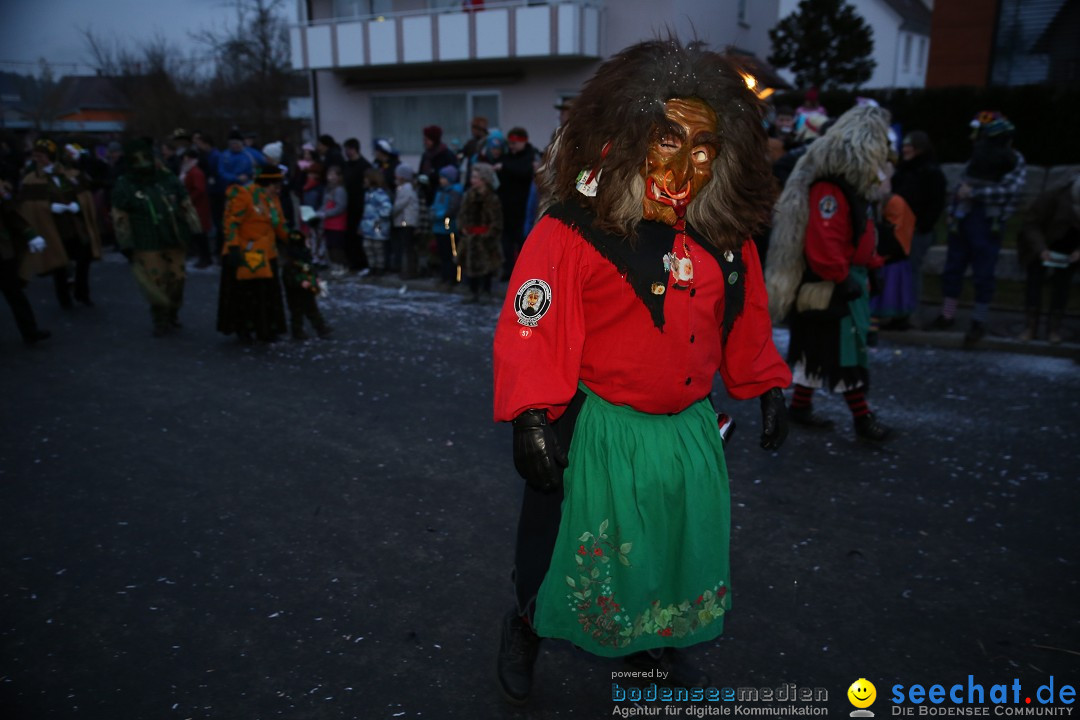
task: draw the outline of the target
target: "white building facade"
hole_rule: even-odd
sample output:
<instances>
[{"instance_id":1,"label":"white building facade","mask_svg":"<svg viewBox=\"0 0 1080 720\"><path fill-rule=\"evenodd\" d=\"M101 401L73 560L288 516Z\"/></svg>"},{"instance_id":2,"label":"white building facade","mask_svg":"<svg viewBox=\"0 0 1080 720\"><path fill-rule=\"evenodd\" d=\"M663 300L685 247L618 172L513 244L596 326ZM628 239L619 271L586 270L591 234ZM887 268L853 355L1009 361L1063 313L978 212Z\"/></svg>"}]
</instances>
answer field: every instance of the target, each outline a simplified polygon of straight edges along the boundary
<instances>
[{"instance_id":1,"label":"white building facade","mask_svg":"<svg viewBox=\"0 0 1080 720\"><path fill-rule=\"evenodd\" d=\"M867 88L921 88L925 85L930 39L930 21L932 3L921 0L846 0L872 29L874 47L872 56L876 64L872 76L863 86ZM787 17L797 9L800 0L780 0L780 19ZM794 74L782 69L779 74L794 85Z\"/></svg>"},{"instance_id":2,"label":"white building facade","mask_svg":"<svg viewBox=\"0 0 1080 720\"><path fill-rule=\"evenodd\" d=\"M768 30L777 23L780 0L555 0L298 0L300 23L291 28L292 66L310 71L316 132L332 134L339 142L348 137L359 138L364 154L369 155L374 138L391 138L407 163L422 153L422 127L433 124L442 126L447 144L466 142L472 116L487 116L491 128L525 127L536 147L544 147L558 123L557 103L578 93L581 85L602 61L630 44L674 32L682 41L699 40L718 51L733 46L763 59L769 52Z\"/></svg>"}]
</instances>

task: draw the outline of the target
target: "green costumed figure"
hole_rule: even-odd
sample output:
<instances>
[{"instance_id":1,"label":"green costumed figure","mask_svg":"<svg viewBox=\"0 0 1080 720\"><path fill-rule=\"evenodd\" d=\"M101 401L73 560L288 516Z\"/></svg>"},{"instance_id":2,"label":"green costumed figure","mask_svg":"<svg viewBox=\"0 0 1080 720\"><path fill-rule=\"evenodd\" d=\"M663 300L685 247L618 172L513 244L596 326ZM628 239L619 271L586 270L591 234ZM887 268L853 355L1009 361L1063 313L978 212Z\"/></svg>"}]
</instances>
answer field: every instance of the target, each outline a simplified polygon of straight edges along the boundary
<instances>
[{"instance_id":1,"label":"green costumed figure","mask_svg":"<svg viewBox=\"0 0 1080 720\"><path fill-rule=\"evenodd\" d=\"M180 180L155 162L150 145L142 140L129 142L124 151L129 170L117 180L112 194L113 216L118 244L131 263L137 283L150 305L154 336L159 337L180 326L178 315L183 300L186 250L190 234L200 228L197 214Z\"/></svg>"}]
</instances>

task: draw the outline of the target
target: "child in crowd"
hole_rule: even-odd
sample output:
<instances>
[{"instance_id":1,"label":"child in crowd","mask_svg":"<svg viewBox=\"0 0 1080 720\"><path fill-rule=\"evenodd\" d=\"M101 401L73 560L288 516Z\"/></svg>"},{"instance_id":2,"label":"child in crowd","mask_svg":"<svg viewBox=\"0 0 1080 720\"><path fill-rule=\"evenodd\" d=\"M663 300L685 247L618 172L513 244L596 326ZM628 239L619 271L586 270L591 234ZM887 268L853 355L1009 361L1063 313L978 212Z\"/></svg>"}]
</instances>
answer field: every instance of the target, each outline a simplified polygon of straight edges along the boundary
<instances>
[{"instance_id":1,"label":"child in crowd","mask_svg":"<svg viewBox=\"0 0 1080 720\"><path fill-rule=\"evenodd\" d=\"M444 289L452 289L457 282L456 249L455 245L457 229L456 220L460 208L463 189L458 180L458 168L448 165L439 170L439 184L431 207L432 231L436 240L440 271L439 285Z\"/></svg>"},{"instance_id":2,"label":"child in crowd","mask_svg":"<svg viewBox=\"0 0 1080 720\"><path fill-rule=\"evenodd\" d=\"M328 168L322 206L315 215L322 221L322 233L333 276L339 277L345 274L349 265L345 247L345 237L347 202L347 193L343 183L342 169L336 165Z\"/></svg>"},{"instance_id":3,"label":"child in crowd","mask_svg":"<svg viewBox=\"0 0 1080 720\"><path fill-rule=\"evenodd\" d=\"M457 261L469 282L470 296L464 303L479 303L483 292L485 302L492 298L492 276L501 268L503 260L501 241L503 226L502 207L495 190L496 172L490 164L478 163L473 166L470 177L470 186L462 200L458 221L461 232Z\"/></svg>"},{"instance_id":4,"label":"child in crowd","mask_svg":"<svg viewBox=\"0 0 1080 720\"><path fill-rule=\"evenodd\" d=\"M397 185L393 202L393 218L388 261L388 269L393 272L402 272L403 255L407 248L411 248L415 229L419 220L419 202L413 185L414 171L406 165L399 165L395 170L395 177Z\"/></svg>"},{"instance_id":5,"label":"child in crowd","mask_svg":"<svg viewBox=\"0 0 1080 720\"><path fill-rule=\"evenodd\" d=\"M304 340L308 337L303 328L304 318L308 320L320 338L325 338L331 334L331 330L319 310L315 297L322 292L312 264L312 256L304 235L299 231L291 231L280 253L283 264L281 270L286 302L290 315L290 322L292 337L297 340Z\"/></svg>"},{"instance_id":6,"label":"child in crowd","mask_svg":"<svg viewBox=\"0 0 1080 720\"><path fill-rule=\"evenodd\" d=\"M390 235L390 228L393 204L387 191L383 171L377 168L369 168L364 175L365 199L363 215L360 224L359 231L363 239L364 250L369 262L369 268L372 275L382 275L387 267L387 246Z\"/></svg>"},{"instance_id":7,"label":"child in crowd","mask_svg":"<svg viewBox=\"0 0 1080 720\"><path fill-rule=\"evenodd\" d=\"M322 207L325 187L324 174L324 168L317 162L313 162L307 168L305 181L301 191L301 205L316 210ZM321 229L318 222L310 221L303 229L308 232L313 259L316 264L325 264L326 258Z\"/></svg>"}]
</instances>

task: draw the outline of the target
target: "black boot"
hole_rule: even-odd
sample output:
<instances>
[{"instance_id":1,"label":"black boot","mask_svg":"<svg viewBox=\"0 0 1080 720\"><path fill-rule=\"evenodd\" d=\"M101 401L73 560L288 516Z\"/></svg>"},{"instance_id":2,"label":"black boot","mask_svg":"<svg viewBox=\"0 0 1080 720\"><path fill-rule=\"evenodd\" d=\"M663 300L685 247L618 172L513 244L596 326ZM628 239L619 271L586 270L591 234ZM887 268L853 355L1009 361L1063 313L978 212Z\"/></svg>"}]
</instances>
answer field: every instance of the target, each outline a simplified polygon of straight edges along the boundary
<instances>
[{"instance_id":1,"label":"black boot","mask_svg":"<svg viewBox=\"0 0 1080 720\"><path fill-rule=\"evenodd\" d=\"M689 688L710 686L710 676L699 668L689 662L684 654L674 648L661 648L653 650L633 653L625 657L626 664L637 670L646 671L654 671L652 676L657 678L657 682L675 687L682 687ZM656 670L662 671L666 674L662 678Z\"/></svg>"},{"instance_id":2,"label":"black boot","mask_svg":"<svg viewBox=\"0 0 1080 720\"><path fill-rule=\"evenodd\" d=\"M987 332L985 324L981 321L973 320L963 339L963 348L968 349L975 347L985 336Z\"/></svg>"},{"instance_id":3,"label":"black boot","mask_svg":"<svg viewBox=\"0 0 1080 720\"><path fill-rule=\"evenodd\" d=\"M854 418L855 431L858 438L878 442L884 441L893 433L891 428L878 421L873 413L867 413L867 414Z\"/></svg>"},{"instance_id":4,"label":"black boot","mask_svg":"<svg viewBox=\"0 0 1080 720\"><path fill-rule=\"evenodd\" d=\"M1048 324L1048 341L1052 344L1060 344L1063 338L1061 330L1063 315L1063 311L1059 310L1055 310L1050 313Z\"/></svg>"},{"instance_id":5,"label":"black boot","mask_svg":"<svg viewBox=\"0 0 1080 720\"><path fill-rule=\"evenodd\" d=\"M1029 342L1037 338L1040 315L1040 309L1029 307L1026 310L1026 321L1025 328L1017 338L1023 342Z\"/></svg>"},{"instance_id":6,"label":"black boot","mask_svg":"<svg viewBox=\"0 0 1080 720\"><path fill-rule=\"evenodd\" d=\"M71 295L71 284L67 274L67 270L63 268L54 271L53 276L56 295L61 307L68 309L73 307L73 303Z\"/></svg>"},{"instance_id":7,"label":"black boot","mask_svg":"<svg viewBox=\"0 0 1080 720\"><path fill-rule=\"evenodd\" d=\"M818 429L831 429L834 425L834 421L830 419L814 413L812 406L805 406L803 407L789 407L788 412L788 417L790 421L809 428Z\"/></svg>"},{"instance_id":8,"label":"black boot","mask_svg":"<svg viewBox=\"0 0 1080 720\"><path fill-rule=\"evenodd\" d=\"M45 340L51 337L51 333L46 330L36 329L31 332L23 336L23 340L26 345L30 346L34 345L38 342Z\"/></svg>"},{"instance_id":9,"label":"black boot","mask_svg":"<svg viewBox=\"0 0 1080 720\"><path fill-rule=\"evenodd\" d=\"M516 704L522 704L528 699L532 688L534 666L539 650L540 639L515 609L508 612L503 619L500 644L497 661L497 674L499 683L507 699Z\"/></svg>"}]
</instances>

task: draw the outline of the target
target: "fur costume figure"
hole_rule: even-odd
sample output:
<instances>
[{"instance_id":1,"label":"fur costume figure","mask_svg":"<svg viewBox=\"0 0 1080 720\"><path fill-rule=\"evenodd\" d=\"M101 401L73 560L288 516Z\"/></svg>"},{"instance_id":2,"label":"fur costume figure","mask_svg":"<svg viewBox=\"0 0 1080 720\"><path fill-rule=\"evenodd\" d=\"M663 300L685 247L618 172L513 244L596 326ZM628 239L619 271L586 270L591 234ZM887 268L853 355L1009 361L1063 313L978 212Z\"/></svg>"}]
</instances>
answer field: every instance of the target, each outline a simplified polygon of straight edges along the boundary
<instances>
[{"instance_id":1,"label":"fur costume figure","mask_svg":"<svg viewBox=\"0 0 1080 720\"><path fill-rule=\"evenodd\" d=\"M805 236L809 215L809 189L814 182L825 177L841 177L867 202L875 200L881 181L877 171L888 162L888 112L880 107L862 106L853 108L839 118L826 135L812 142L788 179L773 212L773 223L769 247L769 263L766 269L766 281L770 302L770 312L775 323L785 319L794 302L806 268L804 252Z\"/></svg>"},{"instance_id":2,"label":"fur costume figure","mask_svg":"<svg viewBox=\"0 0 1080 720\"><path fill-rule=\"evenodd\" d=\"M832 421L813 413L812 397L816 388L842 392L853 417L857 437L880 442L891 433L871 412L864 395L869 387L868 352L870 276L885 261L876 252L877 238L872 207L879 199L889 150L887 110L868 105L855 107L843 114L824 136L814 141L791 173L775 209L766 276L771 314L775 321L787 320L790 330L788 362L792 369L795 393L788 414L793 422L814 428L830 428Z\"/></svg>"},{"instance_id":3,"label":"fur costume figure","mask_svg":"<svg viewBox=\"0 0 1080 720\"><path fill-rule=\"evenodd\" d=\"M496 328L493 359L495 421L512 423L514 467L526 482L515 550L516 606L504 616L497 667L499 683L510 701L521 702L529 696L540 637L560 638L598 656L623 658L629 666L685 687L708 685L708 676L693 668L676 649L712 641L721 634L732 600L728 551L731 508L723 441L709 396L719 373L728 395L739 400L759 398L762 415L761 448L778 449L787 434L783 392L792 375L774 346L761 267L751 234L768 216L774 186L766 154L763 108L734 66L720 55L670 38L633 45L604 63L578 96L539 173L547 207L522 246Z\"/></svg>"}]
</instances>

